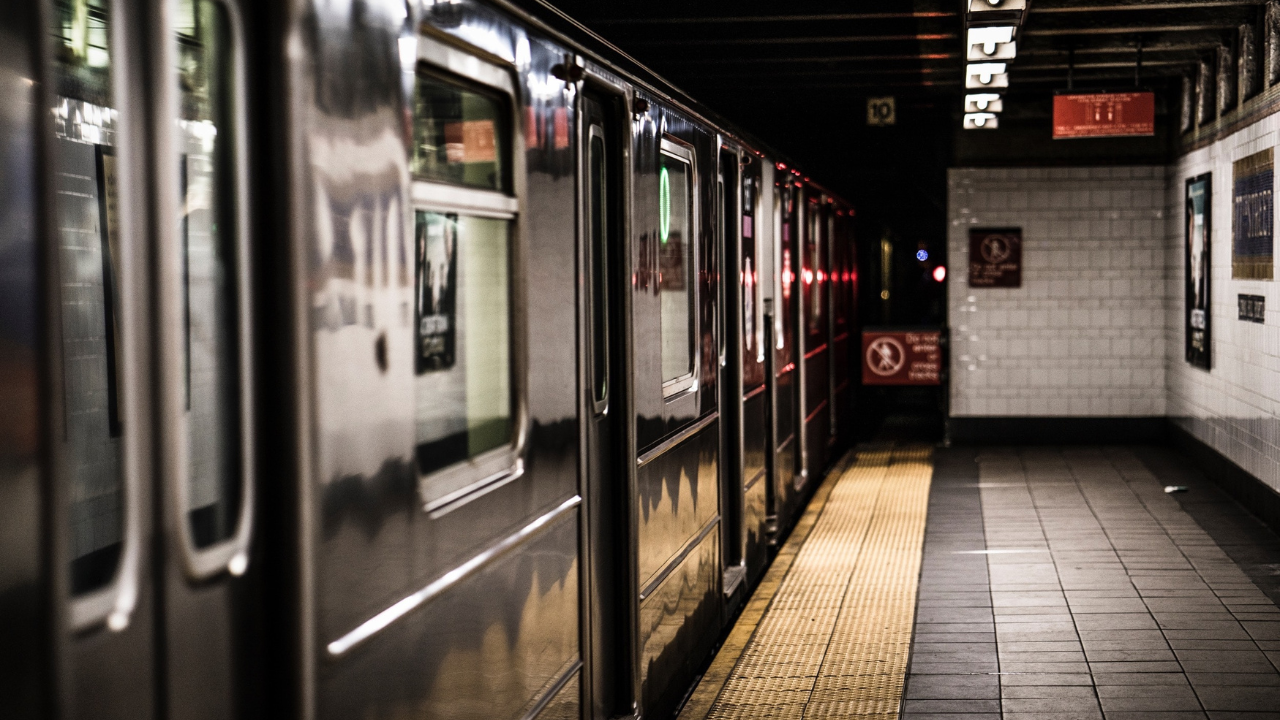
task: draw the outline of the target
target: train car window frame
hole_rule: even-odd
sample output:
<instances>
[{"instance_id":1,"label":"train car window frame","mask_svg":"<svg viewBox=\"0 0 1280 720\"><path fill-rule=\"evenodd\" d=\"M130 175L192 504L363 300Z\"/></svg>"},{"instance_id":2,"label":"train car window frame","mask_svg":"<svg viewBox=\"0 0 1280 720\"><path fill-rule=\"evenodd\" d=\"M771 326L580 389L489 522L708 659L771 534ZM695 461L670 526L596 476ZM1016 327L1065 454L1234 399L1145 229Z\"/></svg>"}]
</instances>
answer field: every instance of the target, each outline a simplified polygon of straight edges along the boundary
<instances>
[{"instance_id":1,"label":"train car window frame","mask_svg":"<svg viewBox=\"0 0 1280 720\"><path fill-rule=\"evenodd\" d=\"M49 219L40 241L48 246L40 271L52 290L43 300L49 323L46 345L53 368L52 418L49 437L54 477L61 487L56 515L59 533L67 533L65 561L67 618L70 629L80 631L104 624L116 632L129 626L140 592L143 507L140 502L143 479L136 461L143 453L144 424L141 405L133 388L141 375L141 360L131 339L136 323L131 292L139 286L136 263L138 240L133 223L133 154L125 144L132 136L133 101L126 78L129 53L116 53L129 42L128 24L115 21L116 4L113 0L73 3L66 18L58 6L44 18L52 23L41 32L45 79L40 103L53 111L40 113L40 131L52 172L46 170L40 213ZM107 407L101 424L109 437L118 439L118 466L116 470L119 540L74 558L75 473L80 469L74 456L78 444L68 421L74 389L67 348L69 325L79 324L63 316L67 298L61 292L67 271L63 255L60 195L91 197L72 188L60 190L58 184L69 179L93 181L98 239L102 261L77 267L96 267L102 276ZM76 561L118 544L109 568L91 587L75 590ZM62 142L94 146L93 177L66 171L60 164L67 160ZM88 85L68 71L78 53L69 45L80 44L82 66L105 69L106 96L91 96Z\"/></svg>"},{"instance_id":2,"label":"train car window frame","mask_svg":"<svg viewBox=\"0 0 1280 720\"><path fill-rule=\"evenodd\" d=\"M234 237L231 242L234 284L231 308L234 314L235 381L239 388L235 411L238 429L234 434L238 449L239 498L233 533L203 546L197 540L189 506L192 498L190 455L190 387L185 383L178 402L171 397L165 401L166 414L172 416L161 430L166 437L166 477L173 490L168 495L182 528L176 535L187 575L194 580L202 580L226 571L236 577L247 570L253 525L255 487L254 460L254 361L251 288L252 284L247 136L247 81L244 19L235 3L218 0L205 0L225 14L230 89L227 94L228 144L230 198ZM178 273L177 279L169 278L169 297L175 287L182 305L188 300L188 252L177 253L171 246L180 241L186 248L185 173L177 173L170 219L162 231L167 242L157 255L168 273ZM175 13L165 31L168 38L165 61L170 82L163 96L172 98L164 109L173 121L165 125L173 135L161 162L174 163L186 157L179 143L178 126L182 99L178 92L178 30ZM183 339L181 348L165 343L165 363L181 365L180 376L189 378L191 362L189 340ZM189 309L182 320L182 338L188 338ZM173 317L164 315L161 322L171 326ZM181 237L170 237L182 225Z\"/></svg>"},{"instance_id":3,"label":"train car window frame","mask_svg":"<svg viewBox=\"0 0 1280 720\"><path fill-rule=\"evenodd\" d=\"M611 332L608 303L610 287L608 246L609 234L609 186L611 170L608 165L608 148L604 127L597 123L588 126L585 151L587 158L587 174L584 185L587 201L585 205L587 241L589 331L591 359L589 364L591 384L590 394L595 414L602 415L608 412L610 396L609 337Z\"/></svg>"},{"instance_id":4,"label":"train car window frame","mask_svg":"<svg viewBox=\"0 0 1280 720\"><path fill-rule=\"evenodd\" d=\"M496 131L505 134L505 142L495 141L495 153L506 153L505 178L495 190L411 175L407 233L417 253L419 215L436 215L459 223L463 217L485 222L500 221L506 225L506 353L509 432L507 442L426 470L418 460L420 447L415 410L415 465L420 503L431 517L439 517L496 488L523 476L528 422L527 399L523 379L525 363L523 303L518 302L523 284L521 201L524 189L524 147L517 116L518 98L512 67L419 33L413 88L415 106L418 85L424 77L498 100L501 104L503 124ZM415 270L414 319L418 323L419 270ZM415 360L415 386L422 375ZM415 339L415 357L420 350Z\"/></svg>"},{"instance_id":5,"label":"train car window frame","mask_svg":"<svg viewBox=\"0 0 1280 720\"><path fill-rule=\"evenodd\" d=\"M702 348L701 338L699 265L698 261L700 236L699 178L696 153L693 146L673 136L665 134L661 137L659 157L659 178L661 174L661 157L666 156L686 165L687 169L689 202L687 219L690 238L686 242L686 256L690 265L686 280L690 290L688 299L689 371L666 379L665 368L661 371L663 399L668 403L697 390L699 386ZM661 275L661 249L655 255L659 277ZM660 333L665 333L665 318L660 310ZM659 202L661 205L661 189L659 189ZM659 207L659 221L661 225L661 211Z\"/></svg>"}]
</instances>

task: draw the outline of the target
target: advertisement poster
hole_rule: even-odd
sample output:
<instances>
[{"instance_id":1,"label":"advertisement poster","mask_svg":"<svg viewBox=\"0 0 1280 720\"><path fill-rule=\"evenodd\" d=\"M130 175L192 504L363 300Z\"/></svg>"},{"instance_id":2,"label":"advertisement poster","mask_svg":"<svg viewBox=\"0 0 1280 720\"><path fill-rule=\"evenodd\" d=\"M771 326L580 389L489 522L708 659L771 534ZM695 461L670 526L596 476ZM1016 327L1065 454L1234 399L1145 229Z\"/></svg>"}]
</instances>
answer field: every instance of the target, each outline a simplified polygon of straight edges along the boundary
<instances>
[{"instance_id":1,"label":"advertisement poster","mask_svg":"<svg viewBox=\"0 0 1280 720\"><path fill-rule=\"evenodd\" d=\"M1273 153L1273 149L1268 149L1233 162L1232 233L1232 278L1272 280L1273 276Z\"/></svg>"},{"instance_id":2,"label":"advertisement poster","mask_svg":"<svg viewBox=\"0 0 1280 720\"><path fill-rule=\"evenodd\" d=\"M862 377L864 385L939 385L941 381L942 362L941 335L940 330L927 330L907 331L868 329L863 331L862 348Z\"/></svg>"},{"instance_id":3,"label":"advertisement poster","mask_svg":"<svg viewBox=\"0 0 1280 720\"><path fill-rule=\"evenodd\" d=\"M1021 286L1022 241L1020 228L1002 228L998 229L969 229L969 287L987 287L1016 288Z\"/></svg>"},{"instance_id":4,"label":"advertisement poster","mask_svg":"<svg viewBox=\"0 0 1280 720\"><path fill-rule=\"evenodd\" d=\"M1188 363L1208 370L1210 366L1211 331L1210 324L1210 289L1211 173L1186 180L1185 203L1185 283L1186 303L1185 331L1186 335L1185 354Z\"/></svg>"},{"instance_id":5,"label":"advertisement poster","mask_svg":"<svg viewBox=\"0 0 1280 720\"><path fill-rule=\"evenodd\" d=\"M417 349L416 370L418 374L452 368L455 363L456 332L457 216L419 211L416 215L416 249L417 285L415 297L416 341Z\"/></svg>"}]
</instances>

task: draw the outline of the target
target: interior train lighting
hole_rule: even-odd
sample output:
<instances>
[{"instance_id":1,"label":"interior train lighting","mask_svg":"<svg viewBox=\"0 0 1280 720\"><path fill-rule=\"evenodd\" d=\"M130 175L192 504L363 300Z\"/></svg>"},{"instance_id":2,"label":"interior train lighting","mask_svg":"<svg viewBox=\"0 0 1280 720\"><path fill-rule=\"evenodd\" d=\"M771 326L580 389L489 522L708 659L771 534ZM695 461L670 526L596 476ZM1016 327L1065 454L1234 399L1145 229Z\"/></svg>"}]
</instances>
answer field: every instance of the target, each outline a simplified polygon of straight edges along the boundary
<instances>
[{"instance_id":1,"label":"interior train lighting","mask_svg":"<svg viewBox=\"0 0 1280 720\"><path fill-rule=\"evenodd\" d=\"M964 129L987 129L992 130L998 128L998 116L993 113L966 113L964 116Z\"/></svg>"},{"instance_id":2,"label":"interior train lighting","mask_svg":"<svg viewBox=\"0 0 1280 720\"><path fill-rule=\"evenodd\" d=\"M965 112L970 113L983 112L996 113L1002 111L1002 101L1001 96L997 93L979 93L965 95Z\"/></svg>"},{"instance_id":3,"label":"interior train lighting","mask_svg":"<svg viewBox=\"0 0 1280 720\"><path fill-rule=\"evenodd\" d=\"M940 265L935 267L932 273L932 276L935 281L940 283L944 281L947 275L947 271L945 266Z\"/></svg>"},{"instance_id":4,"label":"interior train lighting","mask_svg":"<svg viewBox=\"0 0 1280 720\"><path fill-rule=\"evenodd\" d=\"M667 167L662 167L660 173L659 223L660 239L664 245L669 239L671 220L671 193L669 173Z\"/></svg>"}]
</instances>

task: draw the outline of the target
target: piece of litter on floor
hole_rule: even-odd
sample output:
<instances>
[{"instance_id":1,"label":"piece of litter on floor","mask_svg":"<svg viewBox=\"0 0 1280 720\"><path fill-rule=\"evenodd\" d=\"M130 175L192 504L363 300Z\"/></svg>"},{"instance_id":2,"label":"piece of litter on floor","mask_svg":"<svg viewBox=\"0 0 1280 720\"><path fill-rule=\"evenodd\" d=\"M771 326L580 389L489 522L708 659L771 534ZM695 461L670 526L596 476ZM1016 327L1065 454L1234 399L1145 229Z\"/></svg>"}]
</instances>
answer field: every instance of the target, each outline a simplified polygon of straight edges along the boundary
<instances>
[{"instance_id":1,"label":"piece of litter on floor","mask_svg":"<svg viewBox=\"0 0 1280 720\"><path fill-rule=\"evenodd\" d=\"M1187 486L1177 485L1169 485L1164 487L1164 492L1169 494L1186 492L1189 488Z\"/></svg>"}]
</instances>

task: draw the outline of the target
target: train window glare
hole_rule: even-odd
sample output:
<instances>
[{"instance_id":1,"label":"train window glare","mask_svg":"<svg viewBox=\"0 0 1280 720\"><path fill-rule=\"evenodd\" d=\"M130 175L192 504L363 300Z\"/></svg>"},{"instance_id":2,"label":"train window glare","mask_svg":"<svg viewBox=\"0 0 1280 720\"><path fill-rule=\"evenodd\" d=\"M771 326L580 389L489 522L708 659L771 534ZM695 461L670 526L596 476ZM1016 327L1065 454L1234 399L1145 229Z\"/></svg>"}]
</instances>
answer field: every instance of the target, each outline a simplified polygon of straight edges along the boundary
<instances>
[{"instance_id":1,"label":"train window glare","mask_svg":"<svg viewBox=\"0 0 1280 720\"><path fill-rule=\"evenodd\" d=\"M417 78L413 109L413 145L410 167L412 174L423 179L510 193L509 169L510 147L502 95L464 87L422 71Z\"/></svg>"},{"instance_id":2,"label":"train window glare","mask_svg":"<svg viewBox=\"0 0 1280 720\"><path fill-rule=\"evenodd\" d=\"M509 275L510 221L418 210L415 216L416 288L415 298L416 454L420 473L430 473L511 443L514 429L511 359L511 317ZM453 488L437 488L428 495L442 496Z\"/></svg>"},{"instance_id":3,"label":"train window glare","mask_svg":"<svg viewBox=\"0 0 1280 720\"><path fill-rule=\"evenodd\" d=\"M824 246L825 216L819 203L811 201L808 205L808 230L806 234L806 250L804 262L805 267L803 281L807 290L808 305L807 309L808 331L812 336L822 333L824 329L826 278L826 265L822 250Z\"/></svg>"},{"instance_id":4,"label":"train window glare","mask_svg":"<svg viewBox=\"0 0 1280 720\"><path fill-rule=\"evenodd\" d=\"M64 416L58 424L64 443L61 448L68 486L72 594L80 595L107 586L116 575L123 546L123 490L120 436L123 430L118 402L120 364L118 341L120 309L117 282L119 236L115 155L117 115L111 93L110 4L105 0L73 0L55 4L53 83L55 95L52 111L54 138L52 151L56 248L51 254L57 291L62 363Z\"/></svg>"},{"instance_id":5,"label":"train window glare","mask_svg":"<svg viewBox=\"0 0 1280 720\"><path fill-rule=\"evenodd\" d=\"M238 341L235 170L232 142L232 55L229 20L225 7L211 0L178 0L176 16L180 102L177 138L179 156L180 234L185 314L184 343L188 444L188 524L194 546L205 548L235 535L239 520L241 477L239 345Z\"/></svg>"},{"instance_id":6,"label":"train window glare","mask_svg":"<svg viewBox=\"0 0 1280 720\"><path fill-rule=\"evenodd\" d=\"M694 258L695 240L691 231L692 177L691 163L664 150L659 157L659 281L661 304L661 339L662 379L666 383L692 374L694 357L694 324L696 279Z\"/></svg>"}]
</instances>

